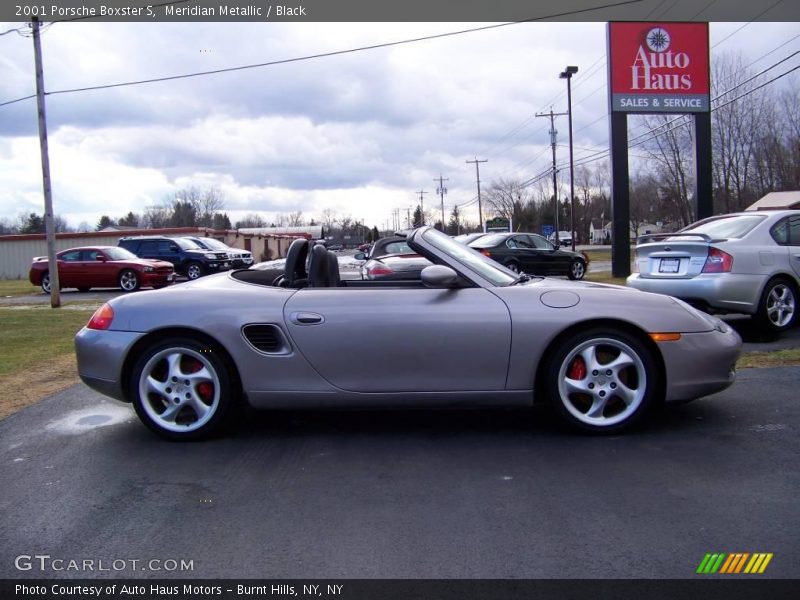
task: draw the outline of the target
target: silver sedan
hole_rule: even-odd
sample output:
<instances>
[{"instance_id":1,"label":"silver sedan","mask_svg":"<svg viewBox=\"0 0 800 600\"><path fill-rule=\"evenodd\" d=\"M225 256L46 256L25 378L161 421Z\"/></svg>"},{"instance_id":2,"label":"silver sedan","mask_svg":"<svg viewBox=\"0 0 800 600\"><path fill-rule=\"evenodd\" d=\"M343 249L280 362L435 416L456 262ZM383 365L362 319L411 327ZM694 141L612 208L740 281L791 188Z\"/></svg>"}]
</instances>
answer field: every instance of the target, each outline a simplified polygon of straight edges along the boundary
<instances>
[{"instance_id":1,"label":"silver sedan","mask_svg":"<svg viewBox=\"0 0 800 600\"><path fill-rule=\"evenodd\" d=\"M251 269L211 276L168 289L119 297L102 306L75 338L80 377L87 385L113 398L131 403L145 426L169 439L194 439L212 434L243 403L266 409L309 407L399 407L530 406L535 402L547 403L569 424L585 432L616 433L636 424L655 404L691 400L731 386L742 341L726 324L676 299L615 286L532 277L514 272L428 226L409 234L408 245L432 263L413 281L341 281L335 255L321 246L299 239L290 246L283 277L275 281L271 274Z\"/></svg>"},{"instance_id":2,"label":"silver sedan","mask_svg":"<svg viewBox=\"0 0 800 600\"><path fill-rule=\"evenodd\" d=\"M680 298L709 312L725 312L744 313L755 316L765 328L778 332L788 329L795 323L800 285L800 210L772 210L766 211L737 213L712 217L693 224L676 233L642 236L636 249L635 272L626 280L629 286L645 291L662 293Z\"/></svg>"}]
</instances>

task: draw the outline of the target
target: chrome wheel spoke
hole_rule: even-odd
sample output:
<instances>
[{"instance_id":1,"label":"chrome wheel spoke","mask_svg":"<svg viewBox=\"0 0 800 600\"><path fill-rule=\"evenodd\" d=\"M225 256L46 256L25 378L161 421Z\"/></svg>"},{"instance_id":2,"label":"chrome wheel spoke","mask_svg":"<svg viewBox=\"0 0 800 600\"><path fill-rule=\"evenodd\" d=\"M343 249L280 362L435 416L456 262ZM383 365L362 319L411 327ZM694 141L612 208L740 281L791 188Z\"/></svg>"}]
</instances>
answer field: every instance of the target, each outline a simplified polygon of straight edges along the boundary
<instances>
[{"instance_id":1,"label":"chrome wheel spoke","mask_svg":"<svg viewBox=\"0 0 800 600\"><path fill-rule=\"evenodd\" d=\"M213 377L205 366L200 370L192 373L186 374L181 375L182 378L189 381L191 386L194 388L197 384L205 382L213 383Z\"/></svg>"},{"instance_id":2,"label":"chrome wheel spoke","mask_svg":"<svg viewBox=\"0 0 800 600\"><path fill-rule=\"evenodd\" d=\"M198 420L202 420L208 414L212 407L203 402L198 396L196 392L193 392L190 399L187 403L194 411Z\"/></svg>"},{"instance_id":3,"label":"chrome wheel spoke","mask_svg":"<svg viewBox=\"0 0 800 600\"><path fill-rule=\"evenodd\" d=\"M602 367L606 369L611 369L618 377L619 372L627 368L635 365L634 359L622 350L619 355L611 362Z\"/></svg>"},{"instance_id":4,"label":"chrome wheel spoke","mask_svg":"<svg viewBox=\"0 0 800 600\"><path fill-rule=\"evenodd\" d=\"M624 402L629 407L636 399L638 391L631 388L622 383L619 383L615 391L616 395L620 397Z\"/></svg>"},{"instance_id":5,"label":"chrome wheel spoke","mask_svg":"<svg viewBox=\"0 0 800 600\"><path fill-rule=\"evenodd\" d=\"M587 410L586 416L592 419L602 419L603 415L607 402L607 398L601 398L598 396L594 396L593 399L592 405L588 411Z\"/></svg>"},{"instance_id":6,"label":"chrome wheel spoke","mask_svg":"<svg viewBox=\"0 0 800 600\"><path fill-rule=\"evenodd\" d=\"M587 380L577 380L566 378L564 382L566 386L568 394L577 393L582 393L586 394L590 393L588 386Z\"/></svg>"},{"instance_id":7,"label":"chrome wheel spoke","mask_svg":"<svg viewBox=\"0 0 800 600\"><path fill-rule=\"evenodd\" d=\"M163 397L168 398L168 394L166 392L167 382L162 382L157 380L151 376L146 377L146 385L148 393L155 393Z\"/></svg>"},{"instance_id":8,"label":"chrome wheel spoke","mask_svg":"<svg viewBox=\"0 0 800 600\"><path fill-rule=\"evenodd\" d=\"M159 416L160 419L169 423L174 424L179 413L182 407L182 404L177 404L169 403L166 408Z\"/></svg>"},{"instance_id":9,"label":"chrome wheel spoke","mask_svg":"<svg viewBox=\"0 0 800 600\"><path fill-rule=\"evenodd\" d=\"M596 349L597 349L595 345L591 345L582 351L580 355L583 359L586 366L587 372L591 372L602 368L597 359L596 353Z\"/></svg>"}]
</instances>

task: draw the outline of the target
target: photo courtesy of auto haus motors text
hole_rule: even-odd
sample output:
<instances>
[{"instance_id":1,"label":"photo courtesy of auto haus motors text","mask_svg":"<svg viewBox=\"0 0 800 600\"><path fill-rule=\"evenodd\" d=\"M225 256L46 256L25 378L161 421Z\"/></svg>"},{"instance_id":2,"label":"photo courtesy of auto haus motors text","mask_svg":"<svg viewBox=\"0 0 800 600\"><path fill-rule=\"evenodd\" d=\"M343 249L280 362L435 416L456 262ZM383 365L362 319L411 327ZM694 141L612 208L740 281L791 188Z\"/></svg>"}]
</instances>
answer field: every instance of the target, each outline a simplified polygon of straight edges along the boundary
<instances>
[{"instance_id":1,"label":"photo courtesy of auto haus motors text","mask_svg":"<svg viewBox=\"0 0 800 600\"><path fill-rule=\"evenodd\" d=\"M624 112L709 112L709 76L708 27L706 23L635 23L611 22L609 26L609 45L612 110Z\"/></svg>"},{"instance_id":2,"label":"photo courtesy of auto haus motors text","mask_svg":"<svg viewBox=\"0 0 800 600\"><path fill-rule=\"evenodd\" d=\"M301 597L310 596L315 598L340 597L344 590L344 584L278 584L254 585L246 584L224 585L203 583L197 584L189 583L173 584L127 582L129 583L70 583L32 584L18 583L14 587L15 597L38 597L81 598L101 597L106 598L122 598L199 597L206 598L232 595L246 597L268 596L275 597Z\"/></svg>"}]
</instances>

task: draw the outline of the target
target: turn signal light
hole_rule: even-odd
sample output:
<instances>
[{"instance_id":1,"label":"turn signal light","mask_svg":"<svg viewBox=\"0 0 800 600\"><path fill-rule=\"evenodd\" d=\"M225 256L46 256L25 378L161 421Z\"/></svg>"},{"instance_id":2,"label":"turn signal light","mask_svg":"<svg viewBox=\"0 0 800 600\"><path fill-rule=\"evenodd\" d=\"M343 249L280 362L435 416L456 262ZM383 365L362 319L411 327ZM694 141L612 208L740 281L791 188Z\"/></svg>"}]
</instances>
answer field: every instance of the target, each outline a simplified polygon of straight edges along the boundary
<instances>
[{"instance_id":1,"label":"turn signal light","mask_svg":"<svg viewBox=\"0 0 800 600\"><path fill-rule=\"evenodd\" d=\"M483 249L479 251L481 252L480 253L489 258L491 258L491 254L488 249Z\"/></svg>"},{"instance_id":2,"label":"turn signal light","mask_svg":"<svg viewBox=\"0 0 800 600\"><path fill-rule=\"evenodd\" d=\"M649 333L651 339L656 342L677 341L681 339L681 333Z\"/></svg>"},{"instance_id":3,"label":"turn signal light","mask_svg":"<svg viewBox=\"0 0 800 600\"><path fill-rule=\"evenodd\" d=\"M96 310L87 324L87 328L98 330L107 330L110 326L114 317L114 312L110 305L106 303Z\"/></svg>"},{"instance_id":4,"label":"turn signal light","mask_svg":"<svg viewBox=\"0 0 800 600\"><path fill-rule=\"evenodd\" d=\"M726 273L732 270L733 256L715 247L710 247L709 250L707 259L701 273Z\"/></svg>"}]
</instances>

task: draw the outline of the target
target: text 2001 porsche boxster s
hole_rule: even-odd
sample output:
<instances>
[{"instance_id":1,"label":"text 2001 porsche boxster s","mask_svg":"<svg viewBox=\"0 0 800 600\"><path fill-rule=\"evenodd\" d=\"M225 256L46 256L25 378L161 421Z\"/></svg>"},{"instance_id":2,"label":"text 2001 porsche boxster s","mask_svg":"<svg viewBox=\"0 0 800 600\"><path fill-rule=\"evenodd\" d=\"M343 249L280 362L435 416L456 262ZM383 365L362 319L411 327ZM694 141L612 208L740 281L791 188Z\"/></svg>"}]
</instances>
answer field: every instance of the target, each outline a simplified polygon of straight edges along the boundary
<instances>
[{"instance_id":1,"label":"text 2001 porsche boxster s","mask_svg":"<svg viewBox=\"0 0 800 600\"><path fill-rule=\"evenodd\" d=\"M336 257L322 246L297 239L290 248L283 277L263 282L264 272L246 270L220 274L163 290L142 292L113 299L99 309L75 339L80 377L87 385L109 396L132 403L141 420L155 432L172 439L195 439L216 431L240 401L258 408L359 407L526 406L538 401L549 402L569 424L592 432L617 432L635 423L656 403L689 400L724 389L733 383L742 340L728 325L673 298L615 286L532 277L513 272L428 226L410 233L408 245L432 262L415 281L340 281Z\"/></svg>"}]
</instances>

